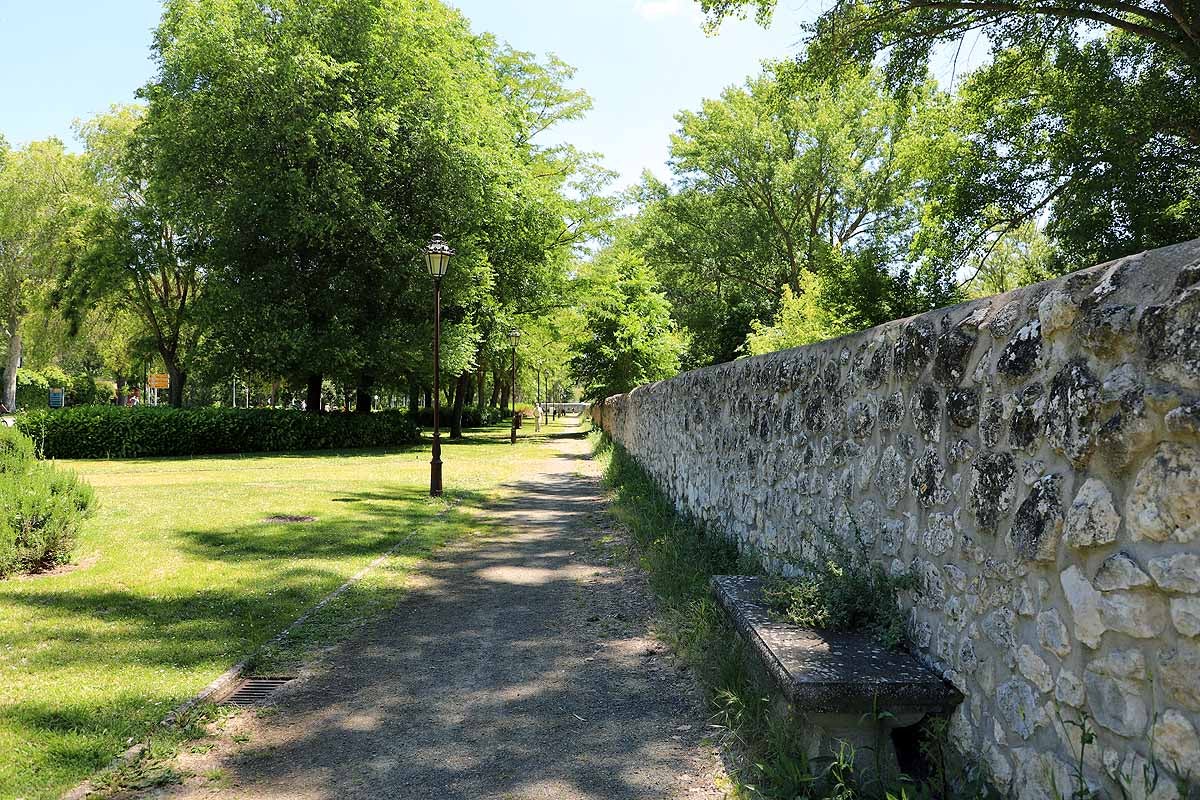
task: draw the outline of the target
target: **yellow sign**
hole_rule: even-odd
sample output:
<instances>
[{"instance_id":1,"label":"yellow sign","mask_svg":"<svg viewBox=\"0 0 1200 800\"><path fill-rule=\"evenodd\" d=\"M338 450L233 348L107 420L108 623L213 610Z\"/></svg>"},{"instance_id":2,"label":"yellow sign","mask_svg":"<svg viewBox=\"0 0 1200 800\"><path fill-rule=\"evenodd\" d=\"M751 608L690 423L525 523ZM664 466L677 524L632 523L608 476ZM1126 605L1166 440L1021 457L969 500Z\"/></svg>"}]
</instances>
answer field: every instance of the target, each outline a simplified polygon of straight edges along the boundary
<instances>
[{"instance_id":1,"label":"yellow sign","mask_svg":"<svg viewBox=\"0 0 1200 800\"><path fill-rule=\"evenodd\" d=\"M148 382L149 388L156 389L169 389L169 375L165 373L155 373L149 375Z\"/></svg>"}]
</instances>

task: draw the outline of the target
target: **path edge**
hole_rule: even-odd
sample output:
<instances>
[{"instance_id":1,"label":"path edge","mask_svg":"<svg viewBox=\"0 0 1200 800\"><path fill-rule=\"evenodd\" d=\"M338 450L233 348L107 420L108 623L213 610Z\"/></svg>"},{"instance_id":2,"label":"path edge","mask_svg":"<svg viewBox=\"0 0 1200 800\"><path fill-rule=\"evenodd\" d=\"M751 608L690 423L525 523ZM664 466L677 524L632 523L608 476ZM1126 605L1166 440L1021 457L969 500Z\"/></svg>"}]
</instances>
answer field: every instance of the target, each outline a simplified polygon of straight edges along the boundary
<instances>
[{"instance_id":1,"label":"path edge","mask_svg":"<svg viewBox=\"0 0 1200 800\"><path fill-rule=\"evenodd\" d=\"M268 648L281 642L315 614L345 592L384 562L417 534L415 530L405 535L386 551L361 569L307 610L276 635L261 645L208 684L195 695L177 706L165 715L154 727L171 727L184 715L202 703L219 693L241 677L250 663ZM118 755L107 765L94 774L134 762L145 751L145 743L139 742ZM96 790L90 777L62 795L60 800L83 800Z\"/></svg>"}]
</instances>

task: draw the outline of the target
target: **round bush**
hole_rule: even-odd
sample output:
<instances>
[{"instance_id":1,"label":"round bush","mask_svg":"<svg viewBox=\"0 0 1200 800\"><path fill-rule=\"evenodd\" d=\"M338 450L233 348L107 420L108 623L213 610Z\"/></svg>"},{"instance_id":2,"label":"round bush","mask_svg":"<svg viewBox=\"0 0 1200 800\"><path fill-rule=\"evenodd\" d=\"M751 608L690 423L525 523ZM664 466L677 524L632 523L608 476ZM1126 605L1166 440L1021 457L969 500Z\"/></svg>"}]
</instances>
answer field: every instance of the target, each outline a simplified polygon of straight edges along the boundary
<instances>
[{"instance_id":1,"label":"round bush","mask_svg":"<svg viewBox=\"0 0 1200 800\"><path fill-rule=\"evenodd\" d=\"M80 481L74 474L37 461L33 456L33 443L12 429L0 428L0 502L0 579L13 573L43 570L66 562L75 544L80 526L89 514L94 503L94 495L90 486Z\"/></svg>"}]
</instances>

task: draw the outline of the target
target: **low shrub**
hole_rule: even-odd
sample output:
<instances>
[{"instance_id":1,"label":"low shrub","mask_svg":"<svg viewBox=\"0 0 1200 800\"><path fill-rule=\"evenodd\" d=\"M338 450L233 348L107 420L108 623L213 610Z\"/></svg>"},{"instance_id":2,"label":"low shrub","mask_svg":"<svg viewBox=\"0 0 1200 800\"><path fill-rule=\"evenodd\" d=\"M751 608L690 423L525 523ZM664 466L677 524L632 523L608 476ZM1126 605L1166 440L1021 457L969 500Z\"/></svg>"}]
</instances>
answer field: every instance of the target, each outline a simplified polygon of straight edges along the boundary
<instances>
[{"instance_id":1,"label":"low shrub","mask_svg":"<svg viewBox=\"0 0 1200 800\"><path fill-rule=\"evenodd\" d=\"M24 472L36 458L34 447L32 440L15 429L0 424L0 474L9 475Z\"/></svg>"},{"instance_id":2,"label":"low shrub","mask_svg":"<svg viewBox=\"0 0 1200 800\"><path fill-rule=\"evenodd\" d=\"M908 572L892 575L872 556L855 525L852 544L830 532L818 537L801 537L808 555L777 554L779 558L799 570L799 577L771 579L764 590L771 610L784 620L808 628L819 630L869 633L885 648L898 649L907 644L907 623L899 601L902 592L918 592L919 586L915 574Z\"/></svg>"},{"instance_id":3,"label":"low shrub","mask_svg":"<svg viewBox=\"0 0 1200 800\"><path fill-rule=\"evenodd\" d=\"M0 579L15 573L44 570L66 562L75 544L79 528L94 504L94 496L90 487L71 473L34 459L34 444L27 438L12 428L0 427Z\"/></svg>"},{"instance_id":4,"label":"low shrub","mask_svg":"<svg viewBox=\"0 0 1200 800\"><path fill-rule=\"evenodd\" d=\"M208 408L179 409L156 407L81 406L59 410L41 410L18 416L16 427L33 439L41 455L47 458L124 458L397 446L419 440L419 429L406 412L392 411L358 415L346 413L311 414L293 410Z\"/></svg>"}]
</instances>

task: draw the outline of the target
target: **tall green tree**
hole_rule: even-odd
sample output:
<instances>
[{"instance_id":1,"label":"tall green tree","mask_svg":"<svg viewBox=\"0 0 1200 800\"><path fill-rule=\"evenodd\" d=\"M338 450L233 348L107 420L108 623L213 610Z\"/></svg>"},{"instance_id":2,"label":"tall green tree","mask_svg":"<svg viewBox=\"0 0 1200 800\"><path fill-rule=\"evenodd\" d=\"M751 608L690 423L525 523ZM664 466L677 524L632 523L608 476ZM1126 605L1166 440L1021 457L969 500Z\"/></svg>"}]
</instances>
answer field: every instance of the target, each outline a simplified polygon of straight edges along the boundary
<instances>
[{"instance_id":1,"label":"tall green tree","mask_svg":"<svg viewBox=\"0 0 1200 800\"><path fill-rule=\"evenodd\" d=\"M697 366L737 357L755 320L768 321L777 313L784 290L797 297L814 285L808 276L819 275L843 288L856 325L865 326L943 303L952 295L946 275L911 275L906 258L920 215L919 171L924 144L923 117L935 103L929 86L897 98L884 90L880 75L848 73L837 82L811 81L782 67L782 78L774 67L741 88L730 88L696 112L683 112L671 146L672 183L664 184L647 175L637 197L642 210L627 236L657 274L693 346L687 363Z\"/></svg>"},{"instance_id":2,"label":"tall green tree","mask_svg":"<svg viewBox=\"0 0 1200 800\"><path fill-rule=\"evenodd\" d=\"M571 346L570 369L574 382L583 387L586 398L597 399L628 391L639 385L673 376L678 372L684 343L671 317L669 301L658 289L653 275L638 254L618 246L606 250L584 267L580 278L577 335Z\"/></svg>"},{"instance_id":3,"label":"tall green tree","mask_svg":"<svg viewBox=\"0 0 1200 800\"><path fill-rule=\"evenodd\" d=\"M986 38L994 58L963 85L957 109L949 113L944 146L930 152L935 177L928 190L932 213L918 253L929 260L965 270L985 269L992 253L1008 235L1031 221L1044 228L1055 249L1055 269L1061 271L1200 235L1200 214L1195 213L1200 172L1200 4L1195 0L1000 0L836 0L809 28L797 60L803 72L826 76L856 65L863 70L881 60L893 85L913 85L925 80L931 55L940 48L961 47L968 33ZM753 10L767 24L777 0L698 0L715 28L723 18Z\"/></svg>"},{"instance_id":4,"label":"tall green tree","mask_svg":"<svg viewBox=\"0 0 1200 800\"><path fill-rule=\"evenodd\" d=\"M317 410L324 375L359 385L360 397L407 351L396 346L427 333L429 281L418 253L433 232L441 230L459 251L444 287L450 322L464 299L490 283L487 219L510 219L521 206L514 138L488 42L472 34L460 14L434 0L281 0L268 6L248 0L169 0L154 42L160 73L143 91L150 105L144 131L154 155L155 180L196 237L189 244L188 256L206 263L214 317L213 360L307 382L310 409Z\"/></svg>"},{"instance_id":5,"label":"tall green tree","mask_svg":"<svg viewBox=\"0 0 1200 800\"><path fill-rule=\"evenodd\" d=\"M168 395L171 406L181 407L190 367L202 330L197 311L205 272L199 260L200 250L187 254L188 232L172 218L157 186L150 182L153 154L139 135L145 109L133 105L117 107L77 126L85 147L84 165L94 187L95 199L87 210L81 245L61 281L58 294L64 311L77 322L100 302L108 301L131 314L140 322L162 360L170 380Z\"/></svg>"},{"instance_id":6,"label":"tall green tree","mask_svg":"<svg viewBox=\"0 0 1200 800\"><path fill-rule=\"evenodd\" d=\"M1197 80L1160 59L1146 43L1120 31L1082 44L1064 34L1052 50L1034 42L997 53L994 61L968 77L942 120L945 126L927 151L930 202L919 247L924 256L970 270L987 269L996 249L1027 224L1043 228L1053 247L1051 272L1064 272L1119 256L1200 236L1200 113Z\"/></svg>"},{"instance_id":7,"label":"tall green tree","mask_svg":"<svg viewBox=\"0 0 1200 800\"><path fill-rule=\"evenodd\" d=\"M869 65L881 51L887 51L890 70L900 76L923 78L931 52L940 44L958 42L968 33L981 32L1001 50L1041 42L1050 47L1064 30L1091 31L1118 31L1136 38L1196 74L1200 74L1200 5L1194 0L837 0L809 26L805 58L825 66L852 60ZM754 10L759 21L766 24L779 0L697 0L709 17L709 26L717 27L724 18Z\"/></svg>"},{"instance_id":8,"label":"tall green tree","mask_svg":"<svg viewBox=\"0 0 1200 800\"><path fill-rule=\"evenodd\" d=\"M0 391L0 403L9 409L15 408L17 372L23 353L22 325L33 303L47 301L52 286L63 265L74 234L75 209L80 202L83 184L78 158L66 152L62 142L52 139L33 143L13 151L0 139L0 313L6 340L6 355L3 387Z\"/></svg>"}]
</instances>

